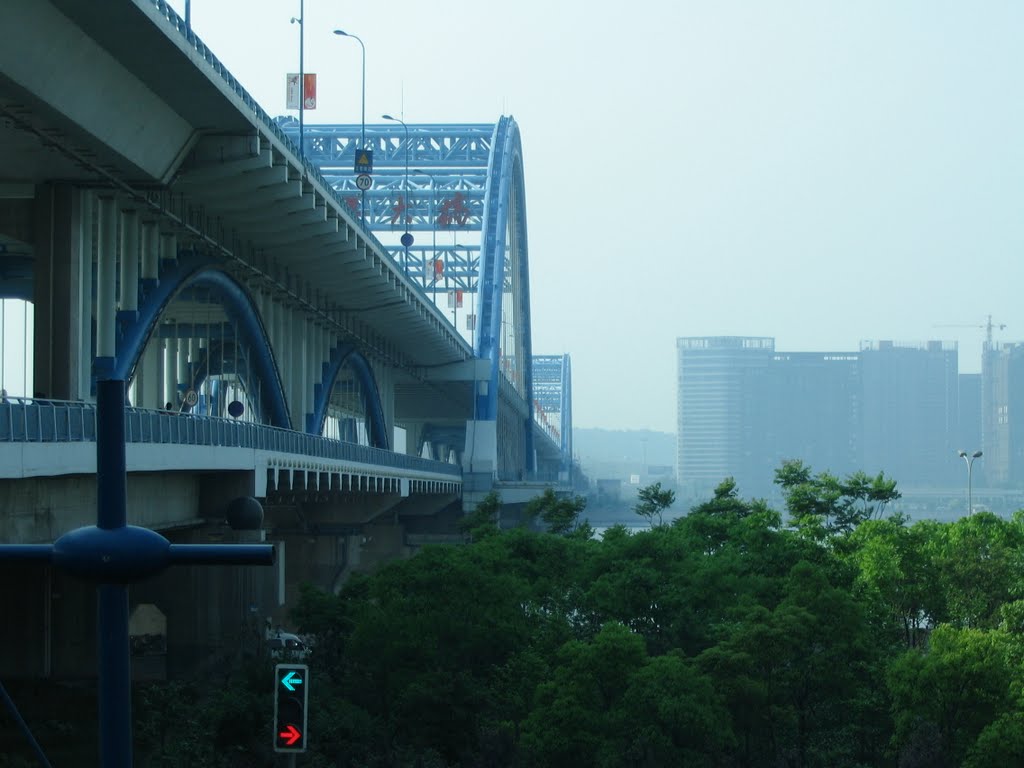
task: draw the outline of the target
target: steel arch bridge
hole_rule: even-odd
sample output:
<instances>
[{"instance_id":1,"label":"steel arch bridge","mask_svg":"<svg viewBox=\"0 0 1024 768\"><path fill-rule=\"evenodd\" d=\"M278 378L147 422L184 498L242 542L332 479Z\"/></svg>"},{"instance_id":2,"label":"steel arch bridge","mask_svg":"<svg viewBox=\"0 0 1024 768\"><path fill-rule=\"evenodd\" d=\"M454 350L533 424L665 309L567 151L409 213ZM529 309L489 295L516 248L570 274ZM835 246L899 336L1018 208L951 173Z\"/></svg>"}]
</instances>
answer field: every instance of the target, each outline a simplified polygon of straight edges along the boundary
<instances>
[{"instance_id":1,"label":"steel arch bridge","mask_svg":"<svg viewBox=\"0 0 1024 768\"><path fill-rule=\"evenodd\" d=\"M302 138L304 153L343 200L354 217L375 234L403 271L435 303L452 311L452 323L471 342L476 359L488 362L489 370L475 383L474 422L496 422L502 379L507 380L527 407L521 424L499 426L509 439L498 439L499 450L508 445L524 444L526 470L534 472L534 423L542 426L535 411L525 190L520 132L513 118L503 115L496 124L437 124L305 125ZM372 156L372 187L364 191L357 188L356 161L365 159L367 150ZM300 142L298 122L288 117L277 121L292 140ZM458 325L459 310L463 310L463 326Z\"/></svg>"}]
</instances>

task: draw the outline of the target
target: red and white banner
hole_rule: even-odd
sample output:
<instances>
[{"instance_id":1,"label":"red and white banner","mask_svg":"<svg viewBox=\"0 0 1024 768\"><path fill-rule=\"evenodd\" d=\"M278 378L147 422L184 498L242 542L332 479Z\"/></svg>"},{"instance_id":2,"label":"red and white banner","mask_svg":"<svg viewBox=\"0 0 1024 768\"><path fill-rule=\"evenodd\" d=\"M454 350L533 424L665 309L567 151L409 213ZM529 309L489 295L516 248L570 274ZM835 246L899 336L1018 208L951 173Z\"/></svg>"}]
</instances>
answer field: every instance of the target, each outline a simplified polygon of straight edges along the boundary
<instances>
[{"instance_id":1,"label":"red and white banner","mask_svg":"<svg viewBox=\"0 0 1024 768\"><path fill-rule=\"evenodd\" d=\"M300 77L298 73L289 73L286 77L286 109L300 109L299 85ZM303 77L305 84L303 91L304 95L303 106L304 110L316 109L316 74L305 72Z\"/></svg>"}]
</instances>

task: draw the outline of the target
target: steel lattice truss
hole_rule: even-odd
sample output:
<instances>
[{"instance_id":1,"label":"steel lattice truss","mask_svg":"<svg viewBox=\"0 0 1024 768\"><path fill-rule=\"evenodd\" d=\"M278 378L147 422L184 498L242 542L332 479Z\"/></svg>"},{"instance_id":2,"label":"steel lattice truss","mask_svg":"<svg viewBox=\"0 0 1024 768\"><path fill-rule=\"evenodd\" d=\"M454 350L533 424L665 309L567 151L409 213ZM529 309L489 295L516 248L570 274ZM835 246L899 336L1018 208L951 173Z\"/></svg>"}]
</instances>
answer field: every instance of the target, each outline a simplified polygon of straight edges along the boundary
<instances>
[{"instance_id":1,"label":"steel lattice truss","mask_svg":"<svg viewBox=\"0 0 1024 768\"><path fill-rule=\"evenodd\" d=\"M537 418L541 424L556 425L557 435L556 440L561 446L563 461L571 460L572 450L571 366L569 354L563 355L536 355L532 356L534 406L537 412L546 416Z\"/></svg>"},{"instance_id":2,"label":"steel lattice truss","mask_svg":"<svg viewBox=\"0 0 1024 768\"><path fill-rule=\"evenodd\" d=\"M499 381L503 375L525 399L532 414L535 399L533 393L526 213L520 133L512 117L504 116L495 124L446 124L412 125L399 122L369 125L306 125L301 138L294 118L278 118L281 129L300 145L305 158L316 166L356 218L372 231L407 275L438 303L438 294L447 294L454 321L465 292L469 294L474 354L492 363L490 380L477 394L474 412L480 420L496 420ZM571 423L566 431L569 403L562 398L559 429L549 428L549 434L562 445L564 459L571 462ZM357 187L356 161L364 162L364 150L372 151L372 182L365 192ZM533 428L523 430L525 456L533 455Z\"/></svg>"},{"instance_id":3,"label":"steel lattice truss","mask_svg":"<svg viewBox=\"0 0 1024 768\"><path fill-rule=\"evenodd\" d=\"M479 258L479 233L482 229L485 192L494 130L494 124L436 124L408 125L408 143L405 128L394 122L363 126L357 125L308 125L304 127L305 156L320 168L321 173L347 204L353 216L359 218L362 210L364 222L381 240L397 263L426 290L474 291L477 287ZM373 151L373 187L364 193L357 188L354 163L365 134L365 146ZM298 122L293 118L277 119L283 130L298 144ZM406 250L395 242L405 230L414 234L415 244Z\"/></svg>"}]
</instances>

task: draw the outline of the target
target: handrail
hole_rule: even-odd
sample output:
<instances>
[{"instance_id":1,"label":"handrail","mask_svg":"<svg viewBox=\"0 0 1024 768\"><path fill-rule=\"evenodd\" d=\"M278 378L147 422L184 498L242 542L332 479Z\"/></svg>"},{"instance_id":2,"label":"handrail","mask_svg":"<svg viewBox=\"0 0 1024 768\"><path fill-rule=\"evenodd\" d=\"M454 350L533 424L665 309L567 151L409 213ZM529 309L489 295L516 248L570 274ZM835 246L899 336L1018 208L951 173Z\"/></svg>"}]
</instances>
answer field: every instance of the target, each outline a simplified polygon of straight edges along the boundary
<instances>
[{"instance_id":1,"label":"handrail","mask_svg":"<svg viewBox=\"0 0 1024 768\"><path fill-rule=\"evenodd\" d=\"M299 455L307 457L346 461L442 474L460 477L462 472L457 465L306 433L218 417L127 407L125 420L126 442L130 444L144 443L236 447ZM96 406L87 402L13 397L0 399L0 443L43 443L96 442Z\"/></svg>"}]
</instances>

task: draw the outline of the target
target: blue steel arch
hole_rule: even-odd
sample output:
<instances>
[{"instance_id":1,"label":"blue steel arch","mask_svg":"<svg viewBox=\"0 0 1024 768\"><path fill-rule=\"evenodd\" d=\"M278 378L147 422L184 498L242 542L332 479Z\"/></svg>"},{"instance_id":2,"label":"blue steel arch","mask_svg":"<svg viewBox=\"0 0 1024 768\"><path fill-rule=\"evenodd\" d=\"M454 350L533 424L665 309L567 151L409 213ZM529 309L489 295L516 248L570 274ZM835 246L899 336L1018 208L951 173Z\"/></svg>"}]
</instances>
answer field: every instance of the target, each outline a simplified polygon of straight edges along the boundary
<instances>
[{"instance_id":1,"label":"blue steel arch","mask_svg":"<svg viewBox=\"0 0 1024 768\"><path fill-rule=\"evenodd\" d=\"M290 429L291 423L282 386L267 335L257 311L248 292L219 265L210 263L207 258L193 252L180 254L176 265L162 270L159 282L150 286L139 305L138 313L121 315L117 351L111 370L112 378L130 380L159 319L172 301L184 291L194 287L205 287L218 297L225 312L237 325L241 339L252 352L256 373L263 385L260 389L260 408L270 425Z\"/></svg>"},{"instance_id":2,"label":"blue steel arch","mask_svg":"<svg viewBox=\"0 0 1024 768\"><path fill-rule=\"evenodd\" d=\"M487 173L478 285L479 333L476 342L475 356L490 361L490 378L486 393L475 392L476 419L497 420L501 343L501 321L506 251L510 233L513 246L511 253L521 289L518 296L519 305L514 308L523 350L524 381L525 395L529 412L524 424L527 469L533 469L532 339L531 334L526 210L521 138L518 126L511 117L502 116L495 127Z\"/></svg>"},{"instance_id":3,"label":"blue steel arch","mask_svg":"<svg viewBox=\"0 0 1024 768\"><path fill-rule=\"evenodd\" d=\"M373 372L365 357L349 344L340 344L332 349L329 361L324 364L322 382L315 385L313 413L307 415L306 431L315 434L322 433L327 415L327 410L335 383L343 367L347 364L356 375L362 390L366 411L370 445L377 448L388 449L389 445L382 404Z\"/></svg>"}]
</instances>

